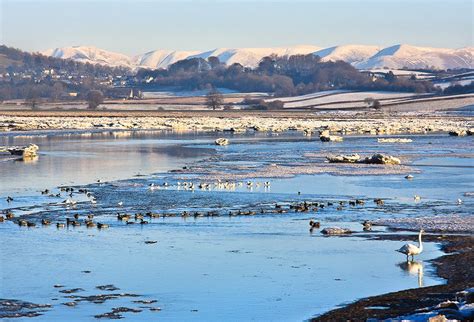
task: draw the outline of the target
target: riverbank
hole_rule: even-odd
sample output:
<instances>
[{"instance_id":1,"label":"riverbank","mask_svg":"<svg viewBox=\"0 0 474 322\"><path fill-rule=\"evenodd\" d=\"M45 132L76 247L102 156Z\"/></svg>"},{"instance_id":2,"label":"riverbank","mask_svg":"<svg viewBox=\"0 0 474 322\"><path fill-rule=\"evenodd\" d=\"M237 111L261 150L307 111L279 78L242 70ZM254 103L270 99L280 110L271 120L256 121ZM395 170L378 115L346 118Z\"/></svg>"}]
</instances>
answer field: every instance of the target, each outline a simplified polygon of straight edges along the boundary
<instances>
[{"instance_id":1,"label":"riverbank","mask_svg":"<svg viewBox=\"0 0 474 322\"><path fill-rule=\"evenodd\" d=\"M474 318L461 315L454 310L429 310L443 302L457 300L457 293L464 291L474 285L474 271L468 267L474 262L474 235L447 235L434 233L424 236L425 241L441 242L441 249L448 254L431 261L438 276L447 280L446 284L405 290L366 298L357 301L341 308L336 309L314 318L310 321L354 320L355 316L357 320L380 319L402 319L409 315L411 320L415 314L434 312L434 316L441 314L447 318L456 319ZM406 240L409 236L397 234L389 235L383 235L367 234L367 238L379 240Z\"/></svg>"},{"instance_id":2,"label":"riverbank","mask_svg":"<svg viewBox=\"0 0 474 322\"><path fill-rule=\"evenodd\" d=\"M433 115L416 113L412 115L402 114L368 113L346 113L342 112L322 114L313 114L306 112L255 112L251 113L221 112L150 112L131 111L123 112L99 111L18 111L14 112L2 111L0 115L0 131L67 130L119 129L126 130L169 130L185 132L196 131L227 131L231 132L258 131L279 132L295 130L304 131L308 134L324 129L343 134L397 134L441 132L446 133L453 131L468 131L474 128L474 121L471 117L451 115Z\"/></svg>"}]
</instances>

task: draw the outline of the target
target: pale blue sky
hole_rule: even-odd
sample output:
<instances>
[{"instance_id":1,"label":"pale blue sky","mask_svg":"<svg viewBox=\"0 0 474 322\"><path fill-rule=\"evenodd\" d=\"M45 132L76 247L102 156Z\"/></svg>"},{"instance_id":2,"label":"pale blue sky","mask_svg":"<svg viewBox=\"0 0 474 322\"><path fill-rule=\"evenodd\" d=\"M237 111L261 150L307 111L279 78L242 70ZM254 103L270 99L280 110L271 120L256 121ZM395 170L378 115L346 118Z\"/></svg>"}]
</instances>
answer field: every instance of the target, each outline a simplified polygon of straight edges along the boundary
<instances>
[{"instance_id":1,"label":"pale blue sky","mask_svg":"<svg viewBox=\"0 0 474 322\"><path fill-rule=\"evenodd\" d=\"M324 47L342 44L369 44L385 46L401 43L407 43L412 45L455 48L473 46L474 11L473 0L319 0L287 1L249 0L177 0L173 1L129 0L0 0L0 43L32 51L39 51L56 47L76 45L90 45L127 54L137 54L156 49L205 50L220 47L267 47L306 44Z\"/></svg>"}]
</instances>

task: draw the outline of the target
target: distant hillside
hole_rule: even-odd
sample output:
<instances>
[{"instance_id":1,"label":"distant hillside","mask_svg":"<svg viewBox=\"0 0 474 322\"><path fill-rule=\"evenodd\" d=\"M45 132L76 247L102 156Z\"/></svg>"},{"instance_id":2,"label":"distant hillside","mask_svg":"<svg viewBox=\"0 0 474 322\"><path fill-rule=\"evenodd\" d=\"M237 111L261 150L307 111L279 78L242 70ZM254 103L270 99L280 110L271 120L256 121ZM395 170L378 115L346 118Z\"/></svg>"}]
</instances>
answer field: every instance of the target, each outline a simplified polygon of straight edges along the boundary
<instances>
[{"instance_id":1,"label":"distant hillside","mask_svg":"<svg viewBox=\"0 0 474 322\"><path fill-rule=\"evenodd\" d=\"M457 49L419 47L403 44L382 48L377 46L357 45L344 45L325 48L314 46L302 46L267 48L219 48L201 52L193 51L156 50L132 57L108 51L94 47L81 46L58 48L44 52L44 54L59 58L71 59L82 62L112 66L123 66L131 68L136 68L140 67L153 69L162 68L167 68L172 64L182 59L218 57L221 62L227 65L238 63L246 67L255 68L263 57L272 55L283 56L313 54L318 56L324 61L334 61L341 60L351 64L358 69L390 68L395 69L409 68L414 69L474 69L474 47Z\"/></svg>"}]
</instances>

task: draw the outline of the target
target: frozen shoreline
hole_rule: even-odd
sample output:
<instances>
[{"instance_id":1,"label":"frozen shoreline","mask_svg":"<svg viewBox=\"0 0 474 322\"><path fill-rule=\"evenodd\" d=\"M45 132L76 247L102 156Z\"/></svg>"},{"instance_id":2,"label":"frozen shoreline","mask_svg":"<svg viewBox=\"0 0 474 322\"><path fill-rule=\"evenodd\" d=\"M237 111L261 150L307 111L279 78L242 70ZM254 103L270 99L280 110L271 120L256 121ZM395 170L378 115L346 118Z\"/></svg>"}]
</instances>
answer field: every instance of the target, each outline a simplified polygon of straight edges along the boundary
<instances>
[{"instance_id":1,"label":"frozen shoreline","mask_svg":"<svg viewBox=\"0 0 474 322\"><path fill-rule=\"evenodd\" d=\"M254 131L277 132L292 130L314 132L325 128L332 132L346 134L369 134L380 135L386 134L423 133L438 132L447 133L451 131L468 130L474 128L474 118L467 117L449 116L443 117L401 116L403 115L378 117L362 114L351 117L334 115L335 116L293 115L283 114L274 116L271 112L268 116L263 114L240 116L233 114L205 115L158 116L114 115L56 115L34 115L18 116L0 115L0 132L17 131L57 130L169 130L185 132L200 131L222 131L241 132L250 130Z\"/></svg>"}]
</instances>

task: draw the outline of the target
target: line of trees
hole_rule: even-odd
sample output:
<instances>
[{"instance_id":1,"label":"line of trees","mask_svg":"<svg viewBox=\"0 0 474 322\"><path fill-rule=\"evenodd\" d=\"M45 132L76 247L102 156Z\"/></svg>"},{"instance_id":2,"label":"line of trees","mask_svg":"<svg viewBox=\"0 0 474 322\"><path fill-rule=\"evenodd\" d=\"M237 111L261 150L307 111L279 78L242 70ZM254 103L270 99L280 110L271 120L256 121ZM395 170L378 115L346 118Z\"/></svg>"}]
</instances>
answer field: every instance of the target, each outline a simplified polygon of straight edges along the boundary
<instances>
[{"instance_id":1,"label":"line of trees","mask_svg":"<svg viewBox=\"0 0 474 322\"><path fill-rule=\"evenodd\" d=\"M243 92L271 92L278 96L286 96L306 94L311 92L341 88L355 90L380 90L424 93L436 90L430 82L413 79L400 78L390 73L384 78L373 79L370 75L360 72L348 63L342 61L332 62L322 62L319 57L311 54L278 57L274 56L264 57L256 68L247 68L237 63L227 66L221 63L217 57L209 57L208 59L196 58L179 61L173 64L167 69L152 70L142 69L137 72L137 80L154 78L152 85L175 86L190 90L222 87L237 90Z\"/></svg>"},{"instance_id":2,"label":"line of trees","mask_svg":"<svg viewBox=\"0 0 474 322\"><path fill-rule=\"evenodd\" d=\"M473 81L468 84L464 85L458 84L454 84L444 89L443 92L446 95L466 94L470 93L474 93L474 81Z\"/></svg>"}]
</instances>

